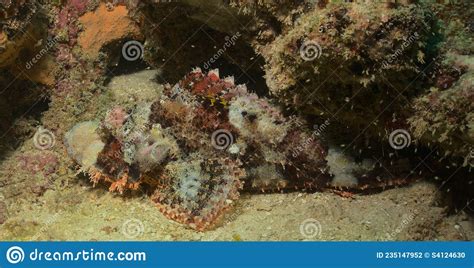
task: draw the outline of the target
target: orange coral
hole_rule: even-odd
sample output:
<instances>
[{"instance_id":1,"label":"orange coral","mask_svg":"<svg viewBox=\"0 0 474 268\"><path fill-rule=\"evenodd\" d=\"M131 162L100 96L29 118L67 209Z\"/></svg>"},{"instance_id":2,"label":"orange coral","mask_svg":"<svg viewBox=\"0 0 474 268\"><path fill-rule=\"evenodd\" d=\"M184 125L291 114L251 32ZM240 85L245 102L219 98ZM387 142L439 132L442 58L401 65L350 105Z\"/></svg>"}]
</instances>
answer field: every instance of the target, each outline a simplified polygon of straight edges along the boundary
<instances>
[{"instance_id":1,"label":"orange coral","mask_svg":"<svg viewBox=\"0 0 474 268\"><path fill-rule=\"evenodd\" d=\"M94 12L89 12L80 17L79 21L83 26L84 30L80 35L78 41L79 45L83 48L84 53L95 58L98 56L99 52L103 46L117 40L120 40L126 38L137 38L141 35L139 29L135 23L128 17L128 9L124 6L118 6L111 10L110 11L103 2Z\"/></svg>"}]
</instances>

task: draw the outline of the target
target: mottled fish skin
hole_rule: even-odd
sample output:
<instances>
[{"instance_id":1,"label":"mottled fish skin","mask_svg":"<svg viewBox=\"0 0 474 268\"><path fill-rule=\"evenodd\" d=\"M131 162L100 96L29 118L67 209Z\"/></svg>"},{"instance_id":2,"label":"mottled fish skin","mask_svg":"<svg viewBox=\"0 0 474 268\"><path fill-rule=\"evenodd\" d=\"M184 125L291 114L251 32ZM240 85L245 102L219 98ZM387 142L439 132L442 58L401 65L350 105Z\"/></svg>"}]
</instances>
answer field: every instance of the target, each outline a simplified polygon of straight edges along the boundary
<instances>
[{"instance_id":1,"label":"mottled fish skin","mask_svg":"<svg viewBox=\"0 0 474 268\"><path fill-rule=\"evenodd\" d=\"M126 111L120 107L114 107L107 114L98 128L89 130L97 134L88 136L99 139L104 148L95 156L86 159L98 159L91 167L81 167L89 173L94 184L104 182L110 185L110 191L136 190L143 186L152 191L151 199L166 217L201 231L212 228L239 197L240 190L265 192L292 189L314 190L333 187L333 178L327 164L328 148L320 142L319 136L306 127L301 118L285 117L278 106L266 99L249 92L245 85L235 85L233 77L221 78L217 69L204 74L198 67L184 77L180 82L173 86L166 86L163 95L151 103L138 103L133 111ZM371 186L371 179L363 179L343 188L365 189ZM77 163L81 163L77 156L84 152L76 152L78 146L69 146L69 153ZM74 132L84 128L73 128L68 135L67 144L73 145L75 141L72 137L81 136ZM374 187L390 185L390 181L374 181Z\"/></svg>"}]
</instances>

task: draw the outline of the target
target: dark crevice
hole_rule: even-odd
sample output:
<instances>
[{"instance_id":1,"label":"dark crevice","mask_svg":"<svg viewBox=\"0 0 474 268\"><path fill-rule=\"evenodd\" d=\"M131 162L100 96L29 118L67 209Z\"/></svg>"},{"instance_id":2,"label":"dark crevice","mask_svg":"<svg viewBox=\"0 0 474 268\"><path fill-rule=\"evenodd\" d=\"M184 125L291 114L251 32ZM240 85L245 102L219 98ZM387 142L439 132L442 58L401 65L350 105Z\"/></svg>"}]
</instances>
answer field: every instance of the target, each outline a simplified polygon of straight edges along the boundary
<instances>
[{"instance_id":1,"label":"dark crevice","mask_svg":"<svg viewBox=\"0 0 474 268\"><path fill-rule=\"evenodd\" d=\"M49 109L50 98L40 87L29 81L23 80L18 80L14 81L14 75L5 72L0 75L0 79L3 85L11 85L7 88L4 88L0 96L0 160L5 158L9 152L17 148L27 139L33 135L41 119L42 114Z\"/></svg>"}]
</instances>

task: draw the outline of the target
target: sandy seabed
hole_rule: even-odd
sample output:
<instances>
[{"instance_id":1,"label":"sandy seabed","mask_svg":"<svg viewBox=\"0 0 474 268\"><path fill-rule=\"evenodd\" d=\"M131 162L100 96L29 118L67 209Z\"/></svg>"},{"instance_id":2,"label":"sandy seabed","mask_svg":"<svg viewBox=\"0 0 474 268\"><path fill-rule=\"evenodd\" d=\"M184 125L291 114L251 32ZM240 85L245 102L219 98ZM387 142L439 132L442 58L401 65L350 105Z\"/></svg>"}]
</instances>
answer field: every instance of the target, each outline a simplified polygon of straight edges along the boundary
<instances>
[{"instance_id":1,"label":"sandy seabed","mask_svg":"<svg viewBox=\"0 0 474 268\"><path fill-rule=\"evenodd\" d=\"M86 241L105 240L146 240L169 241L179 240L204 241L224 240L228 241L295 240L352 240L472 240L474 236L474 225L471 217L462 212L449 214L435 185L423 182L370 195L355 195L349 198L345 198L330 192L267 194L243 194L234 207L214 229L204 232L197 232L164 217L145 196L127 197L109 193L100 188L92 188L84 181L83 185L73 185L65 189L48 191L34 204L23 206L14 217L8 219L0 228L0 240L82 240Z\"/></svg>"}]
</instances>

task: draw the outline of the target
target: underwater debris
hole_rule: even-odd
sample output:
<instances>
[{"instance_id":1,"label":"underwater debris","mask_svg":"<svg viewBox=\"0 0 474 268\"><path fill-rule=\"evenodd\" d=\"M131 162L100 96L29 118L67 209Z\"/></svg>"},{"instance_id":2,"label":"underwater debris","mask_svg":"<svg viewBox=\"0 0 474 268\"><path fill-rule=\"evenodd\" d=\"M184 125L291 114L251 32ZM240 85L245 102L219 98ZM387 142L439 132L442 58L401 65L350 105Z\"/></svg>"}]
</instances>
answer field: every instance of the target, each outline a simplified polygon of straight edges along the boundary
<instances>
[{"instance_id":1,"label":"underwater debris","mask_svg":"<svg viewBox=\"0 0 474 268\"><path fill-rule=\"evenodd\" d=\"M302 125L284 116L278 107L267 100L247 91L246 85L235 85L232 77L220 78L218 69L205 73L197 68L173 86L166 85L163 94L154 101L147 103L136 103L135 108L127 110L120 107L112 107L99 123L92 121L79 123L66 134L66 143L69 154L84 172L89 173L94 184L102 182L110 185L110 191L123 193L127 190L136 190L142 185L152 189L151 199L165 216L198 230L205 230L215 225L223 214L239 196L239 190L258 191L271 191L287 189L323 189L335 186L332 176L328 172L326 157L327 149ZM373 181L372 171L382 174L379 169L368 170L367 176L350 185L335 185L341 187L361 188L387 186L395 183L384 177ZM308 141L304 147L300 147L296 155L292 149L300 145L302 141ZM400 179L395 185L404 181Z\"/></svg>"}]
</instances>

